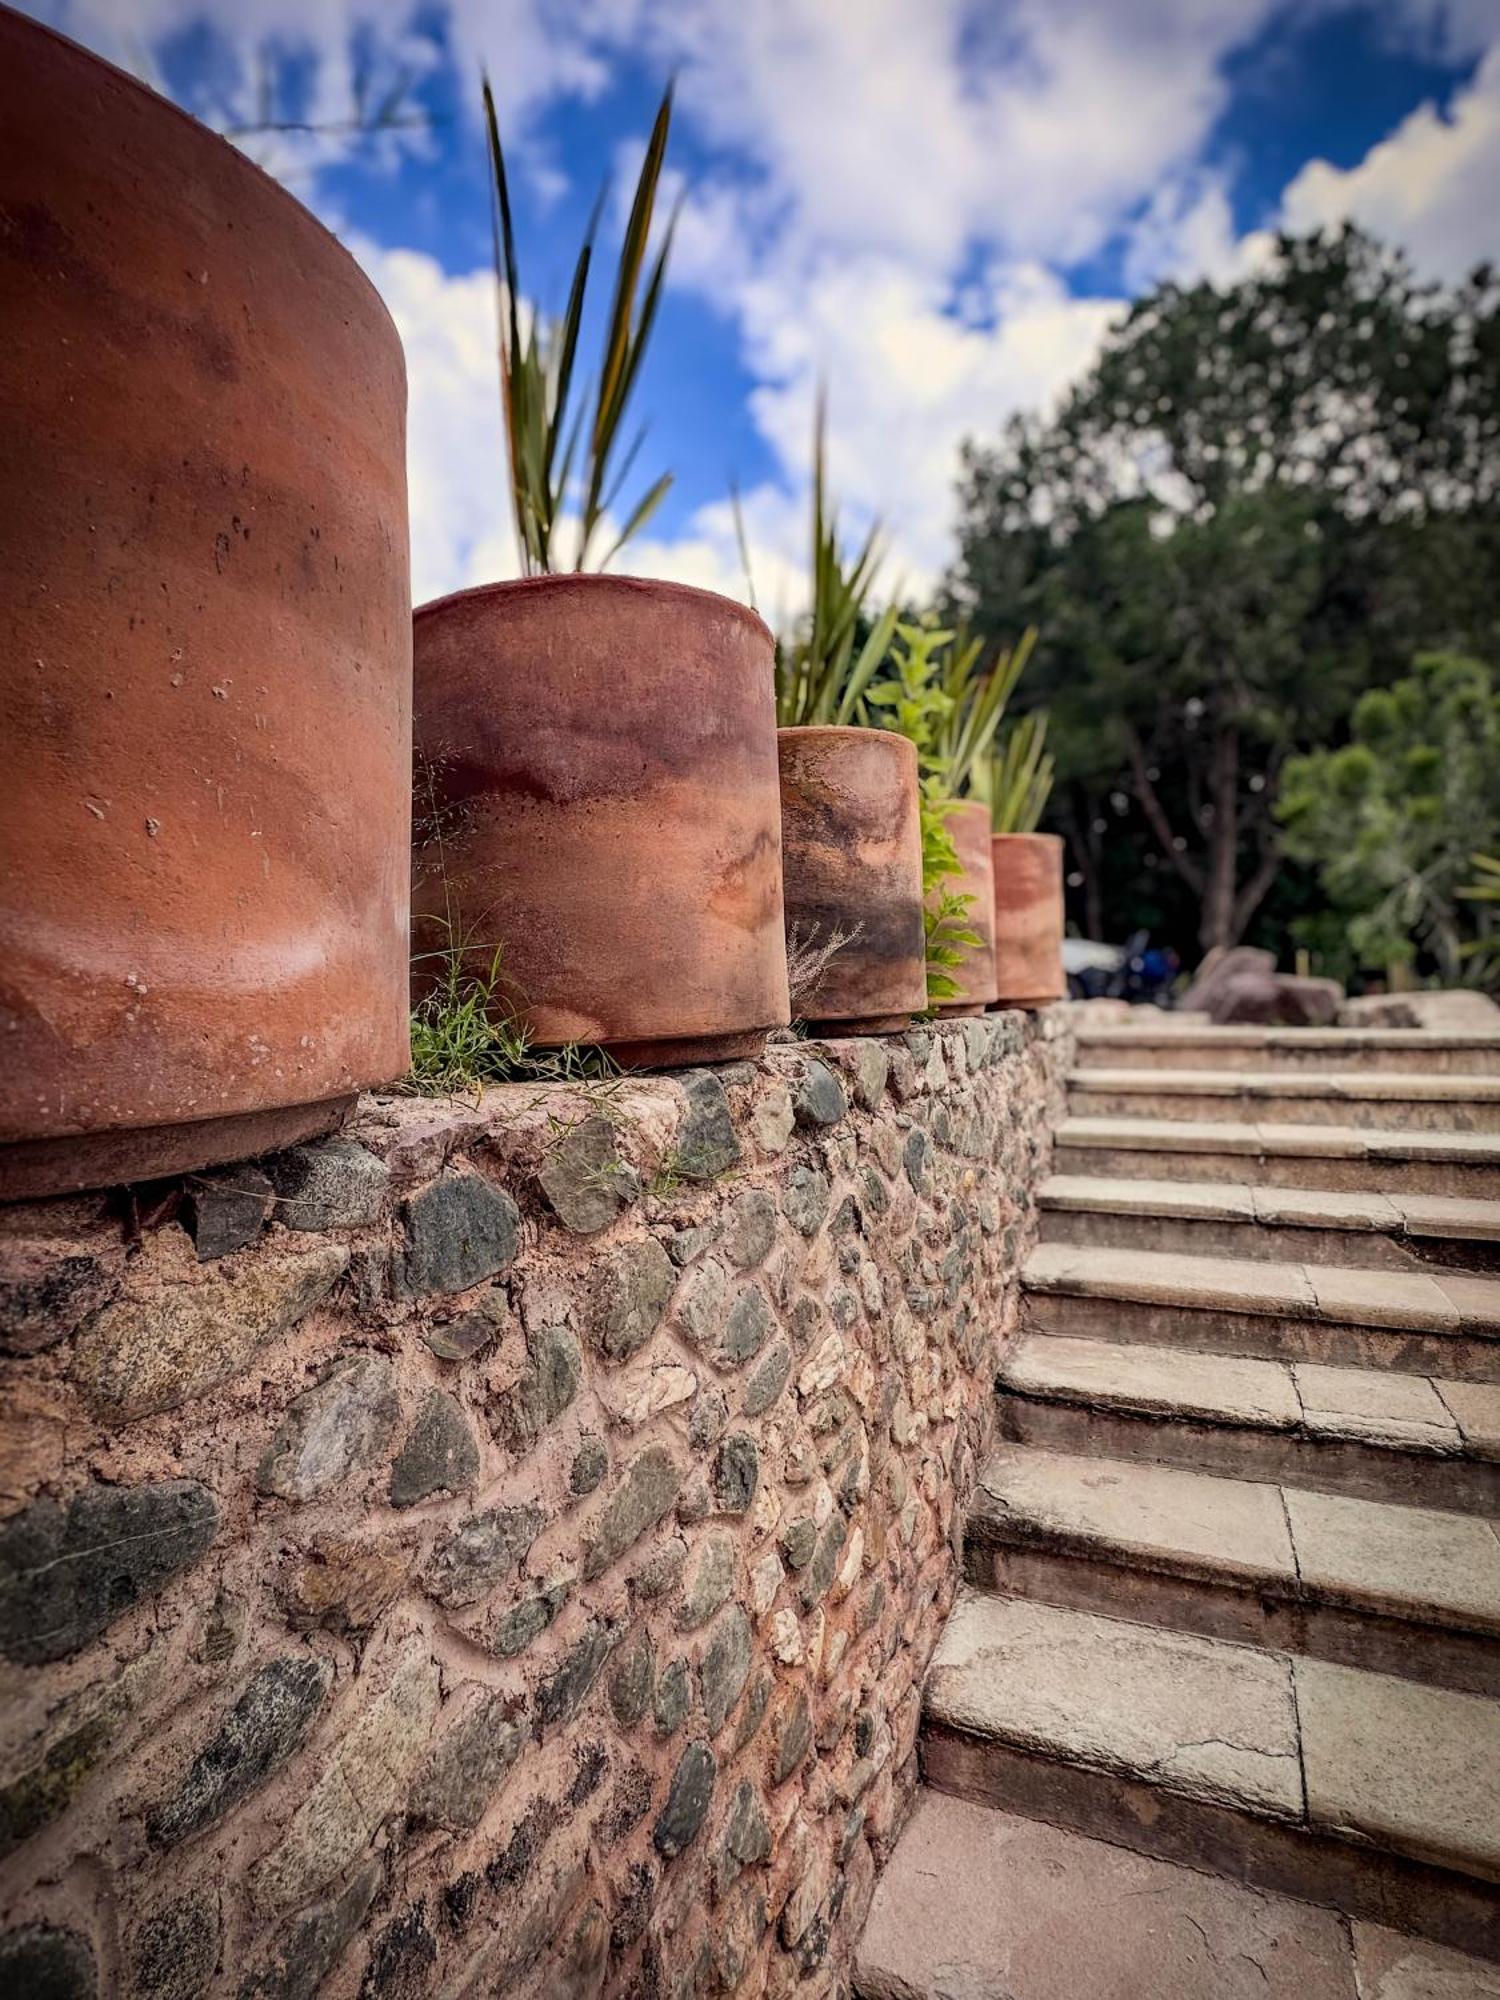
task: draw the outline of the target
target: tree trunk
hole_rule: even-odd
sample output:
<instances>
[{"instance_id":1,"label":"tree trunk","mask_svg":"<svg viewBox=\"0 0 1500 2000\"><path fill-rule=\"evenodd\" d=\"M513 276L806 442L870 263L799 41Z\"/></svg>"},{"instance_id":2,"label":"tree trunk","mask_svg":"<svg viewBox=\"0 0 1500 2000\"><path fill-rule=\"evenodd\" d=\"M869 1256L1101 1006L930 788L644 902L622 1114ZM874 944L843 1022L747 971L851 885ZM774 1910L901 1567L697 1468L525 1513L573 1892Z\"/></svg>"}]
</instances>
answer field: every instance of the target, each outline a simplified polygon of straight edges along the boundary
<instances>
[{"instance_id":1,"label":"tree trunk","mask_svg":"<svg viewBox=\"0 0 1500 2000\"><path fill-rule=\"evenodd\" d=\"M1237 943L1240 928L1235 921L1239 838L1239 741L1237 731L1231 723L1221 722L1217 727L1211 759L1209 794L1213 820L1208 830L1208 852L1200 926L1200 942L1205 950Z\"/></svg>"}]
</instances>

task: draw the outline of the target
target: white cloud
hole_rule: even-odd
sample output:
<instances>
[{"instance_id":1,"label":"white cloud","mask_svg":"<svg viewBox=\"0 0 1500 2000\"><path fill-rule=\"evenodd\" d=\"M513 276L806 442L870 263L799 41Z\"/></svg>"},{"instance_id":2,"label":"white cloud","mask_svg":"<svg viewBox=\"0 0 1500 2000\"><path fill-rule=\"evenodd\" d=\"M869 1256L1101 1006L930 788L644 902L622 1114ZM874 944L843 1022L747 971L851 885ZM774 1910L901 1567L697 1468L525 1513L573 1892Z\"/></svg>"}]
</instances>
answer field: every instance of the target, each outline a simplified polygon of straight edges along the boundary
<instances>
[{"instance_id":1,"label":"white cloud","mask_svg":"<svg viewBox=\"0 0 1500 2000\"><path fill-rule=\"evenodd\" d=\"M1440 278L1456 279L1479 261L1500 257L1500 227L1493 190L1500 188L1500 44L1499 40L1480 64L1471 85L1456 94L1446 119L1430 104L1419 107L1354 167L1342 170L1323 160L1308 162L1285 191L1280 216L1285 227L1296 232L1353 219L1380 237L1404 245L1420 272Z\"/></svg>"}]
</instances>

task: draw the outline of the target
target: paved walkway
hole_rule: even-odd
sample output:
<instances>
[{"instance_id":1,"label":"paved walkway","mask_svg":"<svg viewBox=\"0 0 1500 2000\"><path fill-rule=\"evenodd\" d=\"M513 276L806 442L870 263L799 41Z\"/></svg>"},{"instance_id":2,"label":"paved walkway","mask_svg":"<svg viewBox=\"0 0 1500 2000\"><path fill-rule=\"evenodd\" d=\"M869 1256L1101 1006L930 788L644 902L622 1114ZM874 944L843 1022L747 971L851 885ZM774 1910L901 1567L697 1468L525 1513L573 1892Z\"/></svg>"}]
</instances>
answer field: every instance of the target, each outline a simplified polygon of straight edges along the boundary
<instances>
[{"instance_id":1,"label":"paved walkway","mask_svg":"<svg viewBox=\"0 0 1500 2000\"><path fill-rule=\"evenodd\" d=\"M1028 1265L1023 1323L997 1384L1000 1439L966 1526L966 1584L928 1679L921 1743L925 1790L878 1890L856 1972L864 2000L1217 2000L1252 1993L1260 2000L1500 2000L1500 1039L1384 1032L1191 1030L1162 1026L1086 1031L1044 1201L1043 1239Z\"/></svg>"}]
</instances>

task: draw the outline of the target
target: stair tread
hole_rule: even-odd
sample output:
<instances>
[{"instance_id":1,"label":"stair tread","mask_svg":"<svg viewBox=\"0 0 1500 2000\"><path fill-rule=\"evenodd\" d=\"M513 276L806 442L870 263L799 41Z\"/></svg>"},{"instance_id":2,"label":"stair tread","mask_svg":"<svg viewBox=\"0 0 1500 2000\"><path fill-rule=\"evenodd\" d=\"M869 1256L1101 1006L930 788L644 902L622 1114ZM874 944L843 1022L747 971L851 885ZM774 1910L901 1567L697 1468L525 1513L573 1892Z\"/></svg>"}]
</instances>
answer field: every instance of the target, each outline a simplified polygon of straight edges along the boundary
<instances>
[{"instance_id":1,"label":"stair tread","mask_svg":"<svg viewBox=\"0 0 1500 2000\"><path fill-rule=\"evenodd\" d=\"M1397 1161L1413 1160L1500 1166L1500 1133L1390 1132L1372 1128L1233 1121L1215 1122L1109 1116L1064 1118L1055 1133L1056 1146L1184 1153L1286 1154L1309 1157Z\"/></svg>"},{"instance_id":2,"label":"stair tread","mask_svg":"<svg viewBox=\"0 0 1500 2000\"><path fill-rule=\"evenodd\" d=\"M1272 1590L1278 1597L1322 1602L1500 1637L1500 1536L1486 1519L1146 1463L1066 1453L1033 1446L1003 1445L987 1461L970 1514L970 1532L979 1541L1049 1547L1121 1564Z\"/></svg>"},{"instance_id":3,"label":"stair tread","mask_svg":"<svg viewBox=\"0 0 1500 2000\"><path fill-rule=\"evenodd\" d=\"M1500 1460L1500 1385L1461 1383L1396 1372L1244 1357L1139 1342L1119 1343L1061 1334L1026 1332L1006 1352L999 1369L1000 1387L1026 1396L1165 1421L1201 1422L1291 1434L1319 1441L1348 1440L1419 1455Z\"/></svg>"},{"instance_id":4,"label":"stair tread","mask_svg":"<svg viewBox=\"0 0 1500 2000\"><path fill-rule=\"evenodd\" d=\"M1077 1089L1135 1095L1263 1096L1273 1098L1340 1098L1357 1101L1423 1100L1466 1103L1500 1102L1500 1075L1453 1072L1346 1071L1137 1068L1079 1066L1069 1072L1067 1082Z\"/></svg>"},{"instance_id":5,"label":"stair tread","mask_svg":"<svg viewBox=\"0 0 1500 2000\"><path fill-rule=\"evenodd\" d=\"M1284 1259L1240 1259L1183 1252L1044 1242L1034 1246L1022 1270L1027 1290L1207 1310L1268 1314L1416 1332L1463 1333L1500 1336L1500 1279L1435 1267L1421 1271L1393 1271L1332 1264L1305 1264Z\"/></svg>"},{"instance_id":6,"label":"stair tread","mask_svg":"<svg viewBox=\"0 0 1500 2000\"><path fill-rule=\"evenodd\" d=\"M1390 1232L1471 1240L1500 1240L1500 1202L1465 1197L1215 1184L1059 1173L1049 1176L1038 1189L1041 1208L1065 1212L1125 1214L1174 1219L1259 1223L1273 1226Z\"/></svg>"},{"instance_id":7,"label":"stair tread","mask_svg":"<svg viewBox=\"0 0 1500 2000\"><path fill-rule=\"evenodd\" d=\"M929 1723L1065 1763L1119 1775L1181 1796L1391 1851L1490 1881L1500 1880L1500 1702L1267 1649L968 1590L961 1593L937 1650L927 1684L925 1713Z\"/></svg>"},{"instance_id":8,"label":"stair tread","mask_svg":"<svg viewBox=\"0 0 1500 2000\"><path fill-rule=\"evenodd\" d=\"M877 1888L854 1968L855 1992L866 2000L1054 2000L1142 2000L1351 2000L1500 2000L1500 1967L1376 1925L1252 1888L1065 1829L924 1789Z\"/></svg>"},{"instance_id":9,"label":"stair tread","mask_svg":"<svg viewBox=\"0 0 1500 2000\"><path fill-rule=\"evenodd\" d=\"M1078 1048L1158 1047L1187 1048L1243 1047L1248 1049L1339 1050L1464 1050L1487 1051L1500 1048L1500 1035L1475 1030L1442 1032L1423 1029L1291 1028L1197 1024L1174 1025L1164 1019L1161 1023L1088 1026L1082 1023L1074 1033Z\"/></svg>"}]
</instances>

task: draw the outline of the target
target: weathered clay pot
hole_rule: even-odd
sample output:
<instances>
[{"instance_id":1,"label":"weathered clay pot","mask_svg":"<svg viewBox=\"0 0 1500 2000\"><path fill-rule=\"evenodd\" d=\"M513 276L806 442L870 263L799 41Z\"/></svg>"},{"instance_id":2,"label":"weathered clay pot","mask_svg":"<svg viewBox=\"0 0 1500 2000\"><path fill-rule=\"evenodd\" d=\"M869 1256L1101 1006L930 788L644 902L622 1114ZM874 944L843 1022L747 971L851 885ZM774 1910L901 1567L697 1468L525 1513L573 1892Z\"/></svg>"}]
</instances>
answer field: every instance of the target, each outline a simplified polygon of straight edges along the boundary
<instances>
[{"instance_id":1,"label":"weathered clay pot","mask_svg":"<svg viewBox=\"0 0 1500 2000\"><path fill-rule=\"evenodd\" d=\"M0 1194L32 1195L195 1168L332 1128L360 1089L406 1069L410 654L402 350L385 308L353 260L313 217L231 146L140 85L30 20L0 11L0 464L0 664L6 716L6 783L0 795Z\"/></svg>"},{"instance_id":2,"label":"weathered clay pot","mask_svg":"<svg viewBox=\"0 0 1500 2000\"><path fill-rule=\"evenodd\" d=\"M943 893L971 898L960 924L980 936L981 944L966 949L961 963L948 971L959 991L953 999L938 1006L937 1011L942 1018L964 1018L980 1015L996 998L994 935L994 886L990 808L982 801L965 801L951 811L947 823L961 865L959 874L948 878L930 898L934 902Z\"/></svg>"},{"instance_id":3,"label":"weathered clay pot","mask_svg":"<svg viewBox=\"0 0 1500 2000\"><path fill-rule=\"evenodd\" d=\"M779 731L787 936L794 953L816 948L842 933L847 940L827 963L813 992L793 1001L800 1016L850 1033L894 1031L909 1024L911 1014L926 1007L925 945L916 750L909 740L884 730L820 725Z\"/></svg>"},{"instance_id":4,"label":"weathered clay pot","mask_svg":"<svg viewBox=\"0 0 1500 2000\"><path fill-rule=\"evenodd\" d=\"M538 1045L602 1044L626 1065L683 1064L754 1054L789 1015L784 953L771 634L745 606L699 589L617 576L558 575L467 591L420 607L415 616L415 732L418 763L414 903L418 946L443 948L442 918L483 965L500 946L506 995Z\"/></svg>"},{"instance_id":5,"label":"weathered clay pot","mask_svg":"<svg viewBox=\"0 0 1500 2000\"><path fill-rule=\"evenodd\" d=\"M993 842L996 988L1000 1006L1040 1006L1065 996L1067 988L1060 955L1064 929L1063 842L1059 836L1043 833L994 835Z\"/></svg>"}]
</instances>

